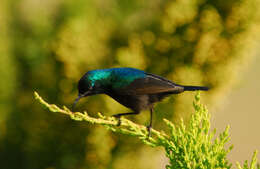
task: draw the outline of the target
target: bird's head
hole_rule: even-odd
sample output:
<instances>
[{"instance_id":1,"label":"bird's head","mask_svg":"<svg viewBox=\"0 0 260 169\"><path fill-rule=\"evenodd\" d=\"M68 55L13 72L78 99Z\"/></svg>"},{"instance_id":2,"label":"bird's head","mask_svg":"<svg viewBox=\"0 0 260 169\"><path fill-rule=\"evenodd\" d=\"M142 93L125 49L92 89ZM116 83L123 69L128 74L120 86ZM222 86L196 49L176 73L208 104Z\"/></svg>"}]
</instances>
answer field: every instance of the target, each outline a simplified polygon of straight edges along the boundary
<instances>
[{"instance_id":1,"label":"bird's head","mask_svg":"<svg viewBox=\"0 0 260 169\"><path fill-rule=\"evenodd\" d=\"M90 79L88 74L85 75L79 80L78 85L78 95L81 97L83 97L91 95L91 94L93 91L93 83Z\"/></svg>"},{"instance_id":2,"label":"bird's head","mask_svg":"<svg viewBox=\"0 0 260 169\"><path fill-rule=\"evenodd\" d=\"M72 107L72 111L73 110L76 104L81 98L86 97L92 95L103 93L103 89L102 89L100 84L100 80L95 79L93 78L93 74L90 72L88 72L79 80L78 85L78 97L76 98Z\"/></svg>"}]
</instances>

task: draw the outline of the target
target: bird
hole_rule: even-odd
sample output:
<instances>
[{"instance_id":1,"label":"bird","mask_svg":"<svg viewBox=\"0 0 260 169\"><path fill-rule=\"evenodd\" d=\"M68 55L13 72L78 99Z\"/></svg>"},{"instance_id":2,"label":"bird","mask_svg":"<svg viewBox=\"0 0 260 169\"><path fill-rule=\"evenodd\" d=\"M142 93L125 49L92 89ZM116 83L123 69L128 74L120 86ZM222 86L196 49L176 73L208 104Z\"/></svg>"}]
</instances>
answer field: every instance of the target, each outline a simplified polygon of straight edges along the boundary
<instances>
[{"instance_id":1,"label":"bird","mask_svg":"<svg viewBox=\"0 0 260 169\"><path fill-rule=\"evenodd\" d=\"M121 123L120 117L128 115L136 115L140 113L144 110L150 110L150 121L147 127L148 132L148 136L150 136L152 125L154 108L154 104L163 100L164 98L173 94L177 94L181 93L185 91L194 91L199 90L206 91L210 88L203 86L196 86L180 85L173 82L163 77L137 69L133 68L123 67L118 68L113 68L92 70L85 73L80 79L78 83L78 96L75 100L73 104L72 109L73 110L76 104L81 98L93 95L101 94L105 94L109 96L115 100L122 105L132 110L132 112L115 114L114 117L118 118L118 125L122 124Z\"/></svg>"}]
</instances>

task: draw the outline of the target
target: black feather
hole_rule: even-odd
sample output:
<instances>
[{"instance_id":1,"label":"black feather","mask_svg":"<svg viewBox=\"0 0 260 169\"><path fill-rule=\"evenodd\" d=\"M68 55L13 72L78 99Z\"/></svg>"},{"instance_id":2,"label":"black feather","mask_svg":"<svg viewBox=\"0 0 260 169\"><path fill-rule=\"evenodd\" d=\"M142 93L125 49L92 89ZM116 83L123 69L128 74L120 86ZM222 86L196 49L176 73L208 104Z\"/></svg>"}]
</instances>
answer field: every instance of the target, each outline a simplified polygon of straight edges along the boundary
<instances>
[{"instance_id":1,"label":"black feather","mask_svg":"<svg viewBox=\"0 0 260 169\"><path fill-rule=\"evenodd\" d=\"M124 115L137 114L146 109L150 109L151 115L150 123L148 127L149 132L152 125L152 118L153 106L155 103L160 101L164 98L172 94L176 94L181 93L185 91L204 90L208 90L208 87L196 86L185 86L177 84L169 80L157 75L153 74L147 73L143 71L131 68L114 68L110 69L95 70L88 72L81 78L78 85L79 95L78 99L75 102L74 106L79 99L90 95L99 94L107 94L121 104L133 110L133 113L118 114L115 116L119 118L119 117Z\"/></svg>"},{"instance_id":2,"label":"black feather","mask_svg":"<svg viewBox=\"0 0 260 169\"><path fill-rule=\"evenodd\" d=\"M200 90L207 91L210 89L208 87L198 86L182 86L184 87L184 91L193 91Z\"/></svg>"}]
</instances>

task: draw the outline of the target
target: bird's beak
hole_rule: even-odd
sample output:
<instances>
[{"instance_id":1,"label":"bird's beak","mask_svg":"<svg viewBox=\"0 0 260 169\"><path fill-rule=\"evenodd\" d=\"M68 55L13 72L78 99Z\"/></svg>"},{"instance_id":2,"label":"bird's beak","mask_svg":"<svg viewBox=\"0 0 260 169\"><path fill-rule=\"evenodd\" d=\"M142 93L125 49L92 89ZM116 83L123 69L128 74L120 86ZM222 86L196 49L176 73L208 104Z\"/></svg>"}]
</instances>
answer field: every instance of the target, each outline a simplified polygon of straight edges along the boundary
<instances>
[{"instance_id":1,"label":"bird's beak","mask_svg":"<svg viewBox=\"0 0 260 169\"><path fill-rule=\"evenodd\" d=\"M74 109L76 105L76 104L82 97L89 96L87 95L91 92L89 91L85 92L83 95L79 94L77 98L75 100L72 106L72 111L74 111Z\"/></svg>"}]
</instances>

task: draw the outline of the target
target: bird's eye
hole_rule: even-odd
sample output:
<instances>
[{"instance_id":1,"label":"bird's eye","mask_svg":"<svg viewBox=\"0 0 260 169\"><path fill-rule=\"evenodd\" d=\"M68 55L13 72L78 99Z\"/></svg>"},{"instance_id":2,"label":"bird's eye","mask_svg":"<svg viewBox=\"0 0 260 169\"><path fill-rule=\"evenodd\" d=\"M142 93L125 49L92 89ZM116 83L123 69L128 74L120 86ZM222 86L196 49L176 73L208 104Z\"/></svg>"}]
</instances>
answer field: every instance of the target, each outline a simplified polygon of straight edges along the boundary
<instances>
[{"instance_id":1,"label":"bird's eye","mask_svg":"<svg viewBox=\"0 0 260 169\"><path fill-rule=\"evenodd\" d=\"M90 86L90 90L93 89L98 89L100 87L99 83L96 83L92 86Z\"/></svg>"},{"instance_id":2,"label":"bird's eye","mask_svg":"<svg viewBox=\"0 0 260 169\"><path fill-rule=\"evenodd\" d=\"M91 85L90 87L89 83L84 80L80 80L78 84L78 88L79 94L83 95L84 93L90 90L91 90Z\"/></svg>"}]
</instances>

